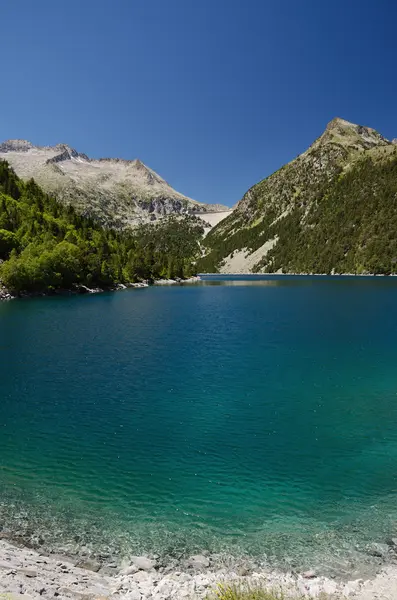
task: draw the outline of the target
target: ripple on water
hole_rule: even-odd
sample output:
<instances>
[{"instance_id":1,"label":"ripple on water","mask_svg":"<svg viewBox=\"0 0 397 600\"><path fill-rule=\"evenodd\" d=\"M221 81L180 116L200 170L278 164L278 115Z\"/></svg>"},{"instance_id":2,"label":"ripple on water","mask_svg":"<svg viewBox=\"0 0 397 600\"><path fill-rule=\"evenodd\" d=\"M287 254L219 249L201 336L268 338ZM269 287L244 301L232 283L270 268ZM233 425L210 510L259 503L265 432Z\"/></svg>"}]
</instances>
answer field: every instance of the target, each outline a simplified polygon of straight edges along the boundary
<instances>
[{"instance_id":1,"label":"ripple on water","mask_svg":"<svg viewBox=\"0 0 397 600\"><path fill-rule=\"evenodd\" d=\"M368 554L368 546L396 535L397 384L395 378L397 316L395 312L396 283L361 282L290 284L285 279L281 285L169 287L86 298L59 298L10 303L0 307L0 329L6 343L0 345L0 377L2 388L0 455L0 518L5 527L41 541L50 548L88 546L95 552L148 553L177 556L204 551L225 555L248 556L282 567L352 570L352 564L377 565L380 559Z\"/></svg>"}]
</instances>

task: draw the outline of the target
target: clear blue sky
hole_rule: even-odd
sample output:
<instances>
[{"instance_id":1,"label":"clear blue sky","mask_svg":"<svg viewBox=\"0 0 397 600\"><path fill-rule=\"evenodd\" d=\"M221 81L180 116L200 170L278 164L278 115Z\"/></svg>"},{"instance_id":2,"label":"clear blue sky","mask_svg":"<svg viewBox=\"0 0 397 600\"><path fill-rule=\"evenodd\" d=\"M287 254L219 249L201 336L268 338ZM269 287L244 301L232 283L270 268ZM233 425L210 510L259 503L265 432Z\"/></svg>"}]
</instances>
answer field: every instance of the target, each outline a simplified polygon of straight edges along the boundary
<instances>
[{"instance_id":1,"label":"clear blue sky","mask_svg":"<svg viewBox=\"0 0 397 600\"><path fill-rule=\"evenodd\" d=\"M397 137L397 3L393 0L65 0L3 0L1 8L1 139L24 138L42 146L65 142L93 157L110 156L129 158L138 157L162 175L174 188L198 200L233 205L249 187L304 150L335 115L376 128L388 137Z\"/></svg>"}]
</instances>

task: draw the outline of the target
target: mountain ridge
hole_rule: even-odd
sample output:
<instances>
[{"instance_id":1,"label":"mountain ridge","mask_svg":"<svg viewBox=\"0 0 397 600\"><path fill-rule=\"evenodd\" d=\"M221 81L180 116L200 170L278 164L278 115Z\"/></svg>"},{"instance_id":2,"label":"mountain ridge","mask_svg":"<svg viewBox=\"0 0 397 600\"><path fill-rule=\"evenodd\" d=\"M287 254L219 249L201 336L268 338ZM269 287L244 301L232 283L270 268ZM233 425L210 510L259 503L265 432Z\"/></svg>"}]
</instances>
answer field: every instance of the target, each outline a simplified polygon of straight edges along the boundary
<instances>
[{"instance_id":1,"label":"mountain ridge","mask_svg":"<svg viewBox=\"0 0 397 600\"><path fill-rule=\"evenodd\" d=\"M6 160L22 179L34 178L45 191L55 196L61 203L70 204L81 214L95 218L102 224L120 229L172 215L216 213L229 210L229 208L218 204L203 204L176 191L157 173L138 159L131 160L116 158L91 158L66 144L58 144L54 146L36 146L27 140L11 139L0 144L0 159Z\"/></svg>"}]
</instances>

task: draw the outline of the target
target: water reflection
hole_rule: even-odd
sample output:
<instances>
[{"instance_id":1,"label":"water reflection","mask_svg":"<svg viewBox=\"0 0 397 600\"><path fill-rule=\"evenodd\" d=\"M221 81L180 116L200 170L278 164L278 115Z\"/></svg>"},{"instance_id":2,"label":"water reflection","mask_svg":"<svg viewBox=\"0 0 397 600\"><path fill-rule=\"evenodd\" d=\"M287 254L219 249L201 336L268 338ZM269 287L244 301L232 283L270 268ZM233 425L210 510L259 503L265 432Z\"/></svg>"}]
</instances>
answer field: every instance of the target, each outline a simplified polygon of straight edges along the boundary
<instances>
[{"instance_id":1,"label":"water reflection","mask_svg":"<svg viewBox=\"0 0 397 600\"><path fill-rule=\"evenodd\" d=\"M357 285L369 285L373 286L374 280L380 286L397 286L397 277L389 276L375 276L371 275L367 276L343 275L328 276L324 275L255 275L257 274L231 275L214 274L212 275L200 275L201 280L198 285L209 286L266 286L271 287L292 286L313 285L324 284Z\"/></svg>"},{"instance_id":2,"label":"water reflection","mask_svg":"<svg viewBox=\"0 0 397 600\"><path fill-rule=\"evenodd\" d=\"M261 279L257 278L251 279L230 279L202 278L201 285L210 286L216 285L229 286L266 286L275 287L281 285L286 282L283 282L279 279Z\"/></svg>"}]
</instances>

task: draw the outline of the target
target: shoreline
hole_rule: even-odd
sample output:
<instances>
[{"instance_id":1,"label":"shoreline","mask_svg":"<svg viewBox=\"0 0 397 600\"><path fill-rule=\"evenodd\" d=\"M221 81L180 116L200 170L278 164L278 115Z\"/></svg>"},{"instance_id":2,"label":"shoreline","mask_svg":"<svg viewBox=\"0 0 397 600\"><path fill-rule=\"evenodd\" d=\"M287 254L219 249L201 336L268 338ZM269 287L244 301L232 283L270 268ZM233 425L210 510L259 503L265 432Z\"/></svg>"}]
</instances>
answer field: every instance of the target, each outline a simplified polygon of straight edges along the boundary
<instances>
[{"instance_id":1,"label":"shoreline","mask_svg":"<svg viewBox=\"0 0 397 600\"><path fill-rule=\"evenodd\" d=\"M23 299L41 297L67 296L84 295L88 295L100 293L121 291L127 289L134 288L138 289L161 285L181 285L187 283L195 283L201 279L195 276L185 279L175 279L154 280L151 284L147 281L123 284L118 284L104 288L90 288L85 285L79 285L72 289L61 289L48 292L22 292L17 295L12 295L0 282L0 300L8 300Z\"/></svg>"},{"instance_id":2,"label":"shoreline","mask_svg":"<svg viewBox=\"0 0 397 600\"><path fill-rule=\"evenodd\" d=\"M0 283L0 301L5 300L25 299L29 298L44 297L80 295L88 295L100 293L120 291L131 288L145 288L153 286L176 285L181 285L189 283L196 283L200 281L206 281L201 278L206 277L214 279L217 277L227 278L228 276L235 277L248 277L252 278L261 277L301 277L354 278L372 278L376 277L389 278L397 277L397 273L388 274L354 273L334 273L330 274L322 273L276 273L201 273L186 279L161 279L151 282L145 281L133 283L119 284L105 288L89 288L88 286L81 284L72 289L61 289L48 292L21 292L17 295L13 295Z\"/></svg>"},{"instance_id":3,"label":"shoreline","mask_svg":"<svg viewBox=\"0 0 397 600\"><path fill-rule=\"evenodd\" d=\"M358 600L370 600L374 598L392 600L397 597L397 565L389 565L382 568L372 578L341 581L317 575L314 571L298 573L276 571L258 566L254 567L247 562L226 565L222 568L213 564L212 557L207 555L198 555L170 564L164 564L158 556L131 557L118 563L108 556L100 560L86 556L78 558L57 554L44 554L32 549L0 539L0 597L6 600L49 598L84 600L112 598L116 600L156 600L203 599L215 591L219 584L240 586L254 589L258 587L285 593L288 598L328 598L354 598Z\"/></svg>"},{"instance_id":4,"label":"shoreline","mask_svg":"<svg viewBox=\"0 0 397 600\"><path fill-rule=\"evenodd\" d=\"M282 277L286 276L303 277L328 277L332 278L345 277L366 277L370 278L375 277L397 277L397 273L384 274L376 273L329 273L331 274L323 273L282 273L278 272L266 273L239 272L231 273L224 273L221 272L217 273L199 273L198 277L219 277L238 276L261 277Z\"/></svg>"}]
</instances>

